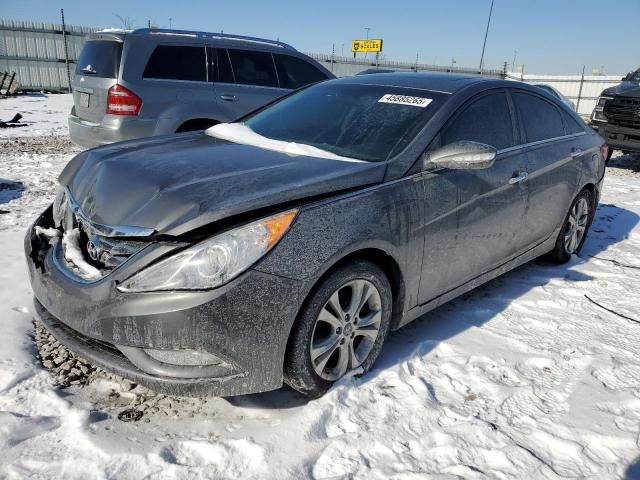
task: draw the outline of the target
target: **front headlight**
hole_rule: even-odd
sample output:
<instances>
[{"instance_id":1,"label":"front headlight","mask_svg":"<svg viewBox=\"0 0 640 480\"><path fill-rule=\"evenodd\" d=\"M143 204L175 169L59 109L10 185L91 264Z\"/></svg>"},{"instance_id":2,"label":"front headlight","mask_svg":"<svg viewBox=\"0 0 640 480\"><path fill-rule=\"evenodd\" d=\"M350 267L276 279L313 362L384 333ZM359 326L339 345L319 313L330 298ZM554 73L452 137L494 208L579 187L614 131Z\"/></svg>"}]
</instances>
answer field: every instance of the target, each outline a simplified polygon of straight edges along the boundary
<instances>
[{"instance_id":1,"label":"front headlight","mask_svg":"<svg viewBox=\"0 0 640 480\"><path fill-rule=\"evenodd\" d=\"M287 232L297 213L295 209L233 229L188 248L139 272L117 287L121 292L140 292L182 290L200 290L218 287L228 282L247 269L268 252Z\"/></svg>"},{"instance_id":2,"label":"front headlight","mask_svg":"<svg viewBox=\"0 0 640 480\"><path fill-rule=\"evenodd\" d=\"M592 114L592 121L601 122L607 122L608 120L604 112L605 107L607 102L613 99L612 97L599 96L597 103Z\"/></svg>"}]
</instances>

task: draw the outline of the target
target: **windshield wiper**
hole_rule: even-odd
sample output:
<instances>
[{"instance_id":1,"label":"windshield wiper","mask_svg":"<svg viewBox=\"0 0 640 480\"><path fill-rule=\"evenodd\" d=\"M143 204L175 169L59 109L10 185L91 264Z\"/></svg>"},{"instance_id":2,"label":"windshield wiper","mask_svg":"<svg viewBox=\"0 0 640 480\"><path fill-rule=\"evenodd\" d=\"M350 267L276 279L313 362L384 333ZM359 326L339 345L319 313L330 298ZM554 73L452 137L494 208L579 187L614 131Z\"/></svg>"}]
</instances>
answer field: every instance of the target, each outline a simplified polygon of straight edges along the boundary
<instances>
[{"instance_id":1,"label":"windshield wiper","mask_svg":"<svg viewBox=\"0 0 640 480\"><path fill-rule=\"evenodd\" d=\"M95 74L98 72L89 64L81 69L82 72L88 74Z\"/></svg>"}]
</instances>

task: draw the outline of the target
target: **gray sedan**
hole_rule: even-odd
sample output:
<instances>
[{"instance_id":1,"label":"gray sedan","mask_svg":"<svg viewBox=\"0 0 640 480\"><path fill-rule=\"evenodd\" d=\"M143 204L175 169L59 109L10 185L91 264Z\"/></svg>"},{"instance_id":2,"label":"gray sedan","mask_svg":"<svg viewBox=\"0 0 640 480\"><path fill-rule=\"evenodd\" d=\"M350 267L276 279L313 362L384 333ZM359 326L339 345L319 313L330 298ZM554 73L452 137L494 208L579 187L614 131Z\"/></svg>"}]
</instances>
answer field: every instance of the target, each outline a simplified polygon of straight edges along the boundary
<instances>
[{"instance_id":1,"label":"gray sedan","mask_svg":"<svg viewBox=\"0 0 640 480\"><path fill-rule=\"evenodd\" d=\"M57 199L30 227L25 246L37 314L50 331L78 355L158 391L183 395L233 395L277 389L284 382L308 396L319 396L349 371L365 372L372 367L389 333L463 293L543 254L563 263L581 249L598 203L604 174L601 139L567 106L536 87L514 82L452 75L389 73L332 80L298 91L237 121L199 132L118 143L81 153L62 171Z\"/></svg>"}]
</instances>

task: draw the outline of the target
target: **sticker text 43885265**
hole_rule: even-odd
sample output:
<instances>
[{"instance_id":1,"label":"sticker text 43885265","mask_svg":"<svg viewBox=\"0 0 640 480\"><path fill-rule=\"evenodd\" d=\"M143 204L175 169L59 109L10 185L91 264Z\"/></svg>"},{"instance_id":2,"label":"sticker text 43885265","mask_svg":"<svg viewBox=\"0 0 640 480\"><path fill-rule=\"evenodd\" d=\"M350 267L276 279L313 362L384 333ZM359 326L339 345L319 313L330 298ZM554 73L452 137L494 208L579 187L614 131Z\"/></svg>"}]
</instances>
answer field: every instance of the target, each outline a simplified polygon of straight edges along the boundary
<instances>
[{"instance_id":1,"label":"sticker text 43885265","mask_svg":"<svg viewBox=\"0 0 640 480\"><path fill-rule=\"evenodd\" d=\"M432 99L421 97L410 96L391 94L384 94L378 102L383 103L389 103L413 106L423 108L427 107L432 101Z\"/></svg>"}]
</instances>

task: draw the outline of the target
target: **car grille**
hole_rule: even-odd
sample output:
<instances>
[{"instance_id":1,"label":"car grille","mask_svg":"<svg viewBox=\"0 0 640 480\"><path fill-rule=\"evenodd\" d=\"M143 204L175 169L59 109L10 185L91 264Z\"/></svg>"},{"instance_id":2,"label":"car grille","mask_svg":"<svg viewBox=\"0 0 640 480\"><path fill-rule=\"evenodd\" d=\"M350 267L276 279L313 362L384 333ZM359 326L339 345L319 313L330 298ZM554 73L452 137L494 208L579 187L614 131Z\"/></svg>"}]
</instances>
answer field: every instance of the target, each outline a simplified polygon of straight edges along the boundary
<instances>
[{"instance_id":1,"label":"car grille","mask_svg":"<svg viewBox=\"0 0 640 480\"><path fill-rule=\"evenodd\" d=\"M634 128L636 127L640 127L640 98L617 96L608 101L604 109L604 113L610 123Z\"/></svg>"},{"instance_id":2,"label":"car grille","mask_svg":"<svg viewBox=\"0 0 640 480\"><path fill-rule=\"evenodd\" d=\"M98 234L90 223L81 220L76 217L75 220L80 230L82 241L81 246L86 260L91 263L96 264L100 268L109 269L113 269L125 262L128 258L137 253L143 248L148 245L148 242L106 237Z\"/></svg>"},{"instance_id":3,"label":"car grille","mask_svg":"<svg viewBox=\"0 0 640 480\"><path fill-rule=\"evenodd\" d=\"M54 204L54 223L64 231L77 228L80 232L79 246L86 261L90 264L102 271L103 275L116 268L125 262L134 255L150 244L149 238L132 238L104 235L105 225L93 225L80 210L72 208L73 199L69 199L70 195L67 191L61 198L56 200L57 205Z\"/></svg>"}]
</instances>

